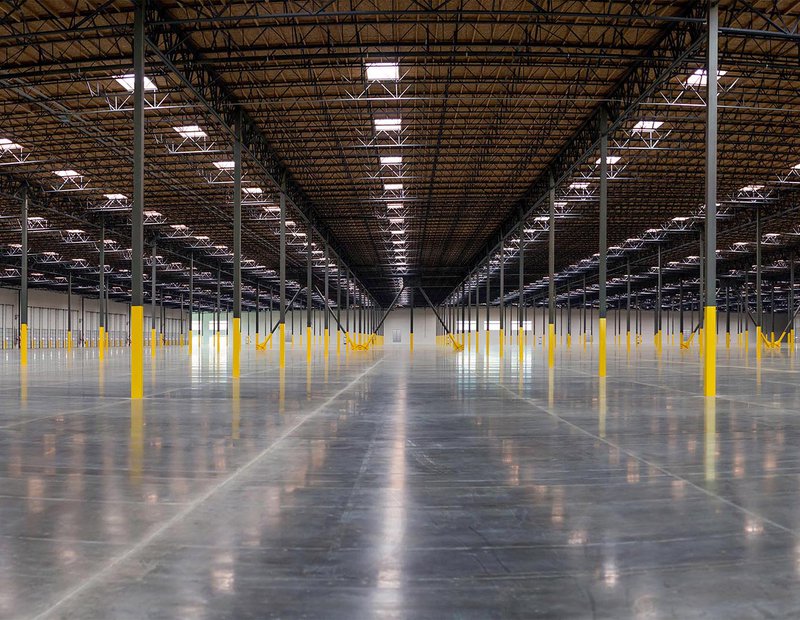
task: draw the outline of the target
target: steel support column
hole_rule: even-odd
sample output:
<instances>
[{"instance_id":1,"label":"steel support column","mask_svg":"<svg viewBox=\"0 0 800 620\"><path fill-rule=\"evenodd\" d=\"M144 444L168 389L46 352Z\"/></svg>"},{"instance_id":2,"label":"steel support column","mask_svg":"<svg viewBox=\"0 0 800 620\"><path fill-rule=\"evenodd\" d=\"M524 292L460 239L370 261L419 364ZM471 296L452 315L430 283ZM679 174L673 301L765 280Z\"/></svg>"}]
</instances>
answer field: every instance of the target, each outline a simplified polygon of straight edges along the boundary
<instances>
[{"instance_id":1,"label":"steel support column","mask_svg":"<svg viewBox=\"0 0 800 620\"><path fill-rule=\"evenodd\" d=\"M133 133L133 194L131 218L131 399L139 399L143 398L143 361L144 339L143 296L143 251L144 171L144 87L145 39L144 26L146 6L144 1L140 0L134 7L134 35L133 54L134 58Z\"/></svg>"},{"instance_id":2,"label":"steel support column","mask_svg":"<svg viewBox=\"0 0 800 620\"><path fill-rule=\"evenodd\" d=\"M21 366L27 366L28 356L28 220L29 204L28 189L25 185L22 189L20 212L21 237L20 278L19 307L19 333L20 361Z\"/></svg>"},{"instance_id":3,"label":"steel support column","mask_svg":"<svg viewBox=\"0 0 800 620\"><path fill-rule=\"evenodd\" d=\"M555 327L555 319L556 315L555 302L555 186L553 177L551 172L549 179L549 186L548 199L549 203L548 258L548 365L550 368L554 367L555 361L555 348L556 344Z\"/></svg>"},{"instance_id":4,"label":"steel support column","mask_svg":"<svg viewBox=\"0 0 800 620\"><path fill-rule=\"evenodd\" d=\"M607 306L606 291L607 269L607 218L608 150L607 111L603 108L600 114L599 126L600 136L599 222L598 226L599 234L599 272L598 279L599 291L598 295L599 301L599 327L598 372L599 377L605 377L607 373L606 366L606 324Z\"/></svg>"},{"instance_id":5,"label":"steel support column","mask_svg":"<svg viewBox=\"0 0 800 620\"><path fill-rule=\"evenodd\" d=\"M717 179L717 109L718 55L718 0L710 0L708 8L707 88L706 99L706 202L705 232L706 238L706 288L704 334L704 396L716 396L716 348L717 344L716 325L716 246L717 242L716 225Z\"/></svg>"},{"instance_id":6,"label":"steel support column","mask_svg":"<svg viewBox=\"0 0 800 620\"><path fill-rule=\"evenodd\" d=\"M279 296L280 300L279 323L279 368L285 368L285 344L286 340L285 331L286 309L286 191L286 182L284 177L282 182L279 202L280 206L279 256Z\"/></svg>"},{"instance_id":7,"label":"steel support column","mask_svg":"<svg viewBox=\"0 0 800 620\"><path fill-rule=\"evenodd\" d=\"M242 155L241 132L241 110L238 112L234 128L233 154L234 158L233 191L233 296L232 365L232 376L237 380L240 376L242 290L241 266L242 258L241 246L242 224Z\"/></svg>"}]
</instances>

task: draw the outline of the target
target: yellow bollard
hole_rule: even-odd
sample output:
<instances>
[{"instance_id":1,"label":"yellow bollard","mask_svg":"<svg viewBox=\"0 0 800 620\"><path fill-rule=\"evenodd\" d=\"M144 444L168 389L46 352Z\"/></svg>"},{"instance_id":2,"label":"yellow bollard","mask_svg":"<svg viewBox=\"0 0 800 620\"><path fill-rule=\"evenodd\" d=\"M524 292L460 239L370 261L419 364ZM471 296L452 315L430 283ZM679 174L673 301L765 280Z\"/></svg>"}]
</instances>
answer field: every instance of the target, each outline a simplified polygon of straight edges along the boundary
<instances>
[{"instance_id":1,"label":"yellow bollard","mask_svg":"<svg viewBox=\"0 0 800 620\"><path fill-rule=\"evenodd\" d=\"M144 327L143 306L131 306L131 399L139 399L143 398L143 361L144 339Z\"/></svg>"},{"instance_id":2,"label":"yellow bollard","mask_svg":"<svg viewBox=\"0 0 800 620\"><path fill-rule=\"evenodd\" d=\"M155 358L156 354L157 340L156 330L155 328L151 328L151 357Z\"/></svg>"},{"instance_id":3,"label":"yellow bollard","mask_svg":"<svg viewBox=\"0 0 800 620\"><path fill-rule=\"evenodd\" d=\"M99 330L98 340L99 358L100 360L104 359L105 340L104 327L100 325Z\"/></svg>"},{"instance_id":4,"label":"yellow bollard","mask_svg":"<svg viewBox=\"0 0 800 620\"><path fill-rule=\"evenodd\" d=\"M505 341L504 330L501 328L499 332L499 357L503 358L504 354L504 343Z\"/></svg>"},{"instance_id":5,"label":"yellow bollard","mask_svg":"<svg viewBox=\"0 0 800 620\"><path fill-rule=\"evenodd\" d=\"M554 368L555 358L555 350L556 342L555 323L548 323L548 365L550 368Z\"/></svg>"},{"instance_id":6,"label":"yellow bollard","mask_svg":"<svg viewBox=\"0 0 800 620\"><path fill-rule=\"evenodd\" d=\"M329 328L325 327L327 328L324 328L324 345L323 343L324 350L324 354L325 358L328 358L329 354Z\"/></svg>"},{"instance_id":7,"label":"yellow bollard","mask_svg":"<svg viewBox=\"0 0 800 620\"><path fill-rule=\"evenodd\" d=\"M233 363L232 374L233 378L240 378L240 363L241 341L241 334L240 327L241 319L237 317L233 317Z\"/></svg>"},{"instance_id":8,"label":"yellow bollard","mask_svg":"<svg viewBox=\"0 0 800 620\"><path fill-rule=\"evenodd\" d=\"M22 366L27 366L28 352L28 328L27 324L23 323L20 326L20 361Z\"/></svg>"},{"instance_id":9,"label":"yellow bollard","mask_svg":"<svg viewBox=\"0 0 800 620\"><path fill-rule=\"evenodd\" d=\"M279 323L279 367L284 369L285 365L285 323Z\"/></svg>"},{"instance_id":10,"label":"yellow bollard","mask_svg":"<svg viewBox=\"0 0 800 620\"><path fill-rule=\"evenodd\" d=\"M705 327L705 339L703 343L705 349L704 358L704 393L707 397L716 395L716 306L706 306L704 323Z\"/></svg>"},{"instance_id":11,"label":"yellow bollard","mask_svg":"<svg viewBox=\"0 0 800 620\"><path fill-rule=\"evenodd\" d=\"M606 370L606 318L599 318L599 339L598 362L598 377L605 377L607 373Z\"/></svg>"}]
</instances>

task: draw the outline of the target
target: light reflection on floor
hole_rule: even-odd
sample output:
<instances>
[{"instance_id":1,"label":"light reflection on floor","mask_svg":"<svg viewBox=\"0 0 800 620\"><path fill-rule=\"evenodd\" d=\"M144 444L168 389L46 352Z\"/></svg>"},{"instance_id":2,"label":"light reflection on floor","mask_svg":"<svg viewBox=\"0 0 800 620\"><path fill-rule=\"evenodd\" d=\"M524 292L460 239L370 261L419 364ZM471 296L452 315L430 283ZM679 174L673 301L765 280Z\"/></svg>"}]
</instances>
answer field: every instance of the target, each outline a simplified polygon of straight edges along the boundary
<instances>
[{"instance_id":1,"label":"light reflection on floor","mask_svg":"<svg viewBox=\"0 0 800 620\"><path fill-rule=\"evenodd\" d=\"M389 617L791 617L798 615L800 496L800 383L793 355L739 349L719 350L719 398L714 402L700 397L701 366L697 353L666 346L660 358L647 346L611 349L607 380L596 379L595 352L577 341L570 350L561 347L551 372L542 347L528 349L522 363L512 342L500 360L497 350L459 353L418 347L412 358L402 350L321 354L320 345L308 367L303 346L290 350L285 372L277 370L277 351L243 351L241 381L231 381L228 347L207 341L188 348L166 347L145 358L146 400L128 401L127 350L110 348L101 364L94 351L35 350L21 372L14 351L0 352L0 494L0 617L106 618Z\"/></svg>"}]
</instances>

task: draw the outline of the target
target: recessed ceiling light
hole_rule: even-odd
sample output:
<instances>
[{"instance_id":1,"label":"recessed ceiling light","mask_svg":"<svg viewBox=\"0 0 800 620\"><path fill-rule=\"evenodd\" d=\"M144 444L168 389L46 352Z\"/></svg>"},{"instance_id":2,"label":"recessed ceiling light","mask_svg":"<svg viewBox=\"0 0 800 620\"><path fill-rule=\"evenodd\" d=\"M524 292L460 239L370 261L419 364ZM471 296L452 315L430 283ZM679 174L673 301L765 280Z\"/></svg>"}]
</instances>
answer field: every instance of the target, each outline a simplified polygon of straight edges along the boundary
<instances>
[{"instance_id":1,"label":"recessed ceiling light","mask_svg":"<svg viewBox=\"0 0 800 620\"><path fill-rule=\"evenodd\" d=\"M366 66L366 76L369 81L395 81L399 80L399 67L397 63L368 63Z\"/></svg>"},{"instance_id":2,"label":"recessed ceiling light","mask_svg":"<svg viewBox=\"0 0 800 620\"><path fill-rule=\"evenodd\" d=\"M120 84L124 89L131 93L134 93L135 83L135 74L125 74L118 76L114 76L114 80ZM157 89L155 83L146 76L144 76L144 91L156 91Z\"/></svg>"},{"instance_id":3,"label":"recessed ceiling light","mask_svg":"<svg viewBox=\"0 0 800 620\"><path fill-rule=\"evenodd\" d=\"M173 130L180 134L183 138L204 138L208 135L197 125L189 125L185 126L173 127Z\"/></svg>"},{"instance_id":4,"label":"recessed ceiling light","mask_svg":"<svg viewBox=\"0 0 800 620\"><path fill-rule=\"evenodd\" d=\"M381 156L380 161L381 165L397 165L402 164L402 156Z\"/></svg>"},{"instance_id":5,"label":"recessed ceiling light","mask_svg":"<svg viewBox=\"0 0 800 620\"><path fill-rule=\"evenodd\" d=\"M235 165L235 161L217 161L219 162L214 162L214 166L221 170L229 170L233 169Z\"/></svg>"},{"instance_id":6,"label":"recessed ceiling light","mask_svg":"<svg viewBox=\"0 0 800 620\"><path fill-rule=\"evenodd\" d=\"M401 119L397 118L382 118L380 119L375 119L374 122L375 130L387 132L392 131L401 131Z\"/></svg>"},{"instance_id":7,"label":"recessed ceiling light","mask_svg":"<svg viewBox=\"0 0 800 620\"><path fill-rule=\"evenodd\" d=\"M74 170L70 169L60 170L54 171L54 174L58 176L66 179L73 178L81 176L79 173Z\"/></svg>"}]
</instances>

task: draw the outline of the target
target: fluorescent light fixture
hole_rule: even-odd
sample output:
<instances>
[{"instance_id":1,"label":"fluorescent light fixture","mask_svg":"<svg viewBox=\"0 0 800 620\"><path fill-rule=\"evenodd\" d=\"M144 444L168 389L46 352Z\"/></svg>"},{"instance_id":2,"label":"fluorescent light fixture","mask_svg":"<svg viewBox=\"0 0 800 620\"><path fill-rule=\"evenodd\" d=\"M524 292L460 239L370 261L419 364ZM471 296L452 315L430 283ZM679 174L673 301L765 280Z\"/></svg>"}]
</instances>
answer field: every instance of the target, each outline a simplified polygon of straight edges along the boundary
<instances>
[{"instance_id":1,"label":"fluorescent light fixture","mask_svg":"<svg viewBox=\"0 0 800 620\"><path fill-rule=\"evenodd\" d=\"M390 233L396 235L405 234L407 230L403 229L398 229L394 230L394 229L390 231Z\"/></svg>"},{"instance_id":2,"label":"fluorescent light fixture","mask_svg":"<svg viewBox=\"0 0 800 620\"><path fill-rule=\"evenodd\" d=\"M205 241L209 240L209 236L205 235L196 235L193 237L197 240L201 241Z\"/></svg>"},{"instance_id":3,"label":"fluorescent light fixture","mask_svg":"<svg viewBox=\"0 0 800 620\"><path fill-rule=\"evenodd\" d=\"M134 93L135 83L135 78L134 74L126 74L118 76L114 76L114 80L118 83L126 90L131 93ZM146 76L144 76L144 91L156 91L157 88L154 82Z\"/></svg>"},{"instance_id":4,"label":"fluorescent light fixture","mask_svg":"<svg viewBox=\"0 0 800 620\"><path fill-rule=\"evenodd\" d=\"M389 218L390 225L391 224L403 224L404 222L404 218L400 217L398 218Z\"/></svg>"},{"instance_id":5,"label":"fluorescent light fixture","mask_svg":"<svg viewBox=\"0 0 800 620\"><path fill-rule=\"evenodd\" d=\"M541 222L545 222L549 221L549 216L545 215L540 215L542 216L536 216L534 219L534 221Z\"/></svg>"},{"instance_id":6,"label":"fluorescent light fixture","mask_svg":"<svg viewBox=\"0 0 800 620\"><path fill-rule=\"evenodd\" d=\"M235 161L217 161L219 162L214 162L214 166L220 170L232 170L235 165Z\"/></svg>"},{"instance_id":7,"label":"fluorescent light fixture","mask_svg":"<svg viewBox=\"0 0 800 620\"><path fill-rule=\"evenodd\" d=\"M391 131L401 131L401 119L397 118L382 118L380 119L375 119L374 122L375 130L378 131L390 132Z\"/></svg>"},{"instance_id":8,"label":"fluorescent light fixture","mask_svg":"<svg viewBox=\"0 0 800 620\"><path fill-rule=\"evenodd\" d=\"M148 210L143 212L143 215L147 217L161 217L162 214L160 212L152 210Z\"/></svg>"},{"instance_id":9,"label":"fluorescent light fixture","mask_svg":"<svg viewBox=\"0 0 800 620\"><path fill-rule=\"evenodd\" d=\"M169 226L175 230L185 230L189 227L188 226L183 224L172 224Z\"/></svg>"},{"instance_id":10,"label":"fluorescent light fixture","mask_svg":"<svg viewBox=\"0 0 800 620\"><path fill-rule=\"evenodd\" d=\"M398 191L403 190L403 184L401 183L384 183L384 191Z\"/></svg>"},{"instance_id":11,"label":"fluorescent light fixture","mask_svg":"<svg viewBox=\"0 0 800 620\"><path fill-rule=\"evenodd\" d=\"M619 162L621 158L620 156L607 156L606 160L608 165L613 165ZM601 162L601 158L598 158L595 163L595 164L599 165Z\"/></svg>"},{"instance_id":12,"label":"fluorescent light fixture","mask_svg":"<svg viewBox=\"0 0 800 620\"><path fill-rule=\"evenodd\" d=\"M748 185L743 187L738 191L743 192L756 192L761 190L765 187L762 185Z\"/></svg>"},{"instance_id":13,"label":"fluorescent light fixture","mask_svg":"<svg viewBox=\"0 0 800 620\"><path fill-rule=\"evenodd\" d=\"M292 220L286 220L284 224L289 227L293 227L297 224Z\"/></svg>"},{"instance_id":14,"label":"fluorescent light fixture","mask_svg":"<svg viewBox=\"0 0 800 620\"><path fill-rule=\"evenodd\" d=\"M679 216L672 218L672 221L677 222L683 222L689 220L690 218L686 216Z\"/></svg>"},{"instance_id":15,"label":"fluorescent light fixture","mask_svg":"<svg viewBox=\"0 0 800 620\"><path fill-rule=\"evenodd\" d=\"M247 194L256 195L264 193L262 192L264 191L260 188L256 187L245 187L242 191Z\"/></svg>"},{"instance_id":16,"label":"fluorescent light fixture","mask_svg":"<svg viewBox=\"0 0 800 620\"><path fill-rule=\"evenodd\" d=\"M395 210L404 208L403 207L403 203L389 203L386 205L388 209Z\"/></svg>"},{"instance_id":17,"label":"fluorescent light fixture","mask_svg":"<svg viewBox=\"0 0 800 620\"><path fill-rule=\"evenodd\" d=\"M21 144L15 143L10 139L4 138L0 138L0 150L5 151L17 150L21 150L22 148Z\"/></svg>"},{"instance_id":18,"label":"fluorescent light fixture","mask_svg":"<svg viewBox=\"0 0 800 620\"><path fill-rule=\"evenodd\" d=\"M381 156L380 161L381 165L398 165L402 164L402 156Z\"/></svg>"},{"instance_id":19,"label":"fluorescent light fixture","mask_svg":"<svg viewBox=\"0 0 800 620\"><path fill-rule=\"evenodd\" d=\"M184 138L204 138L208 135L197 125L189 125L185 126L173 127L174 132L175 131Z\"/></svg>"},{"instance_id":20,"label":"fluorescent light fixture","mask_svg":"<svg viewBox=\"0 0 800 620\"><path fill-rule=\"evenodd\" d=\"M396 240L392 240L392 243L396 245L403 244L407 243L406 242L406 240L398 240L394 239Z\"/></svg>"},{"instance_id":21,"label":"fluorescent light fixture","mask_svg":"<svg viewBox=\"0 0 800 620\"><path fill-rule=\"evenodd\" d=\"M653 132L660 128L664 124L661 121L643 120L636 123L632 129L633 132L640 133Z\"/></svg>"},{"instance_id":22,"label":"fluorescent light fixture","mask_svg":"<svg viewBox=\"0 0 800 620\"><path fill-rule=\"evenodd\" d=\"M74 170L70 169L64 170L59 170L52 172L56 175L62 178L66 179L75 178L81 176L79 173Z\"/></svg>"},{"instance_id":23,"label":"fluorescent light fixture","mask_svg":"<svg viewBox=\"0 0 800 620\"><path fill-rule=\"evenodd\" d=\"M105 194L105 197L109 200L125 200L126 196L122 194L116 193L112 193L108 194Z\"/></svg>"},{"instance_id":24,"label":"fluorescent light fixture","mask_svg":"<svg viewBox=\"0 0 800 620\"><path fill-rule=\"evenodd\" d=\"M68 229L65 231L69 234L80 234L84 233L84 230L80 229Z\"/></svg>"},{"instance_id":25,"label":"fluorescent light fixture","mask_svg":"<svg viewBox=\"0 0 800 620\"><path fill-rule=\"evenodd\" d=\"M697 69L694 73L687 78L686 83L691 86L695 86L702 87L707 85L707 71L704 69ZM726 71L718 70L717 75L718 78L723 76L727 73Z\"/></svg>"},{"instance_id":26,"label":"fluorescent light fixture","mask_svg":"<svg viewBox=\"0 0 800 620\"><path fill-rule=\"evenodd\" d=\"M399 67L397 63L368 63L366 66L366 76L369 81L395 81L399 80Z\"/></svg>"},{"instance_id":27,"label":"fluorescent light fixture","mask_svg":"<svg viewBox=\"0 0 800 620\"><path fill-rule=\"evenodd\" d=\"M220 245L213 245L214 249L222 250L226 250L229 248L225 245L224 245L218 244Z\"/></svg>"},{"instance_id":28,"label":"fluorescent light fixture","mask_svg":"<svg viewBox=\"0 0 800 620\"><path fill-rule=\"evenodd\" d=\"M590 186L588 182L574 182L570 184L570 189L586 189Z\"/></svg>"}]
</instances>

